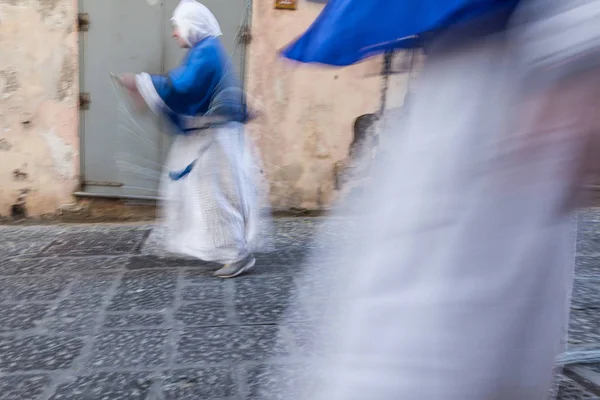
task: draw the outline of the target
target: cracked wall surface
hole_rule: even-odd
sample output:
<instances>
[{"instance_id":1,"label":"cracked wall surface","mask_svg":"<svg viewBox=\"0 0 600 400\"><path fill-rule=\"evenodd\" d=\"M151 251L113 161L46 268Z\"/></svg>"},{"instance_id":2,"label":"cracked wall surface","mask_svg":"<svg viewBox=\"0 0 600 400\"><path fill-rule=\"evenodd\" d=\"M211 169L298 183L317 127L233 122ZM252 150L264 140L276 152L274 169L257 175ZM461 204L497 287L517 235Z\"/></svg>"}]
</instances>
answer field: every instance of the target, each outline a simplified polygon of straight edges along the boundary
<instances>
[{"instance_id":1,"label":"cracked wall surface","mask_svg":"<svg viewBox=\"0 0 600 400\"><path fill-rule=\"evenodd\" d=\"M76 14L76 0L0 0L0 217L21 217L48 214L73 201L72 194L78 186L79 161L78 114L78 76Z\"/></svg>"},{"instance_id":2,"label":"cracked wall surface","mask_svg":"<svg viewBox=\"0 0 600 400\"><path fill-rule=\"evenodd\" d=\"M349 149L354 137L353 127L357 118L362 115L376 112L380 106L382 80L380 75L382 58L375 58L348 68L338 68L298 65L279 58L277 51L307 29L322 9L322 2L299 1L297 11L275 10L272 1L253 1L252 38L247 59L247 88L251 97L261 106L261 116L251 124L250 129L259 146L264 163L264 170L271 183L271 200L274 208L279 209L303 208L308 209L323 209L330 205L338 193L336 186L339 166L349 157Z\"/></svg>"}]
</instances>

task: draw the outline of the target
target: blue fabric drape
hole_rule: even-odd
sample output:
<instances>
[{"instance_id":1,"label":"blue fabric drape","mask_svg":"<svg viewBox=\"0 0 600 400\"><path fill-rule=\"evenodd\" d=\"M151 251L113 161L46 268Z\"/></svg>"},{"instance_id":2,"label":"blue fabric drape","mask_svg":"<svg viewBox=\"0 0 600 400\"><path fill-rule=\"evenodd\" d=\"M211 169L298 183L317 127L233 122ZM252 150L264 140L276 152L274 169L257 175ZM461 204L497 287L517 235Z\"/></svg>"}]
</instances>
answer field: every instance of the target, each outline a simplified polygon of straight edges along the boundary
<instances>
[{"instance_id":1,"label":"blue fabric drape","mask_svg":"<svg viewBox=\"0 0 600 400\"><path fill-rule=\"evenodd\" d=\"M408 48L420 45L420 35L446 28L459 23L466 22L486 13L503 8L514 9L520 0L330 0L320 15L304 34L282 51L283 56L292 60L307 63L319 63L337 66L346 66L373 55L398 48Z\"/></svg>"},{"instance_id":2,"label":"blue fabric drape","mask_svg":"<svg viewBox=\"0 0 600 400\"><path fill-rule=\"evenodd\" d=\"M180 65L165 75L151 75L154 88L169 110L165 110L165 117L174 124L179 134L197 129L202 123L202 117L221 117L223 122L246 122L248 116L242 90L230 60L217 37L208 37L195 45L190 49Z\"/></svg>"}]
</instances>

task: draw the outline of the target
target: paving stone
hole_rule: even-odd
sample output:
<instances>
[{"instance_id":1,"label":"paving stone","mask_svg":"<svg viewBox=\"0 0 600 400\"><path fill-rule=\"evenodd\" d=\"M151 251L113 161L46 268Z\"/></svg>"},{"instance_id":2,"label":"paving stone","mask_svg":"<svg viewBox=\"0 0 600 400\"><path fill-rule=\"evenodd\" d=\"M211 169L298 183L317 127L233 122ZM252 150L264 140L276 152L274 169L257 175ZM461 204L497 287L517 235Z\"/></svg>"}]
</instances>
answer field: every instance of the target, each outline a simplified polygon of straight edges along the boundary
<instances>
[{"instance_id":1,"label":"paving stone","mask_svg":"<svg viewBox=\"0 0 600 400\"><path fill-rule=\"evenodd\" d=\"M60 265L57 263L46 263L45 260L26 258L13 258L8 260L0 261L0 275L4 276L37 275L42 275L53 274L60 270Z\"/></svg>"},{"instance_id":2,"label":"paving stone","mask_svg":"<svg viewBox=\"0 0 600 400\"><path fill-rule=\"evenodd\" d=\"M600 233L594 232L588 232L581 230L578 233L576 250L579 255L589 256L590 255L600 255Z\"/></svg>"},{"instance_id":3,"label":"paving stone","mask_svg":"<svg viewBox=\"0 0 600 400\"><path fill-rule=\"evenodd\" d=\"M29 242L6 242L0 243L0 259L4 260L19 256L23 257L29 255L34 255L40 252L48 244L44 242Z\"/></svg>"},{"instance_id":4,"label":"paving stone","mask_svg":"<svg viewBox=\"0 0 600 400\"><path fill-rule=\"evenodd\" d=\"M98 316L98 312L90 311L61 310L51 314L46 323L48 330L55 333L61 333L67 331L76 334L81 335L90 333L94 329Z\"/></svg>"},{"instance_id":5,"label":"paving stone","mask_svg":"<svg viewBox=\"0 0 600 400\"><path fill-rule=\"evenodd\" d=\"M593 371L599 374L600 374L600 363L596 363L592 364L586 364L585 367L588 368ZM599 342L598 344L600 344Z\"/></svg>"},{"instance_id":6,"label":"paving stone","mask_svg":"<svg viewBox=\"0 0 600 400\"><path fill-rule=\"evenodd\" d=\"M235 287L235 296L239 299L268 299L274 301L281 300L287 297L291 297L295 291L295 283L292 277L286 276L266 276L258 277L242 275L234 281Z\"/></svg>"},{"instance_id":7,"label":"paving stone","mask_svg":"<svg viewBox=\"0 0 600 400\"><path fill-rule=\"evenodd\" d=\"M149 235L147 239L144 243L140 251L140 254L145 255L149 255L166 256L167 252L164 245L166 232L163 226L160 225L155 227Z\"/></svg>"},{"instance_id":8,"label":"paving stone","mask_svg":"<svg viewBox=\"0 0 600 400\"><path fill-rule=\"evenodd\" d=\"M67 331L73 333L82 334L87 333L94 329L97 318L102 309L104 301L104 296L92 292L85 295L72 295L63 300L53 309L49 313L46 319L46 326L50 331L57 332L62 332Z\"/></svg>"},{"instance_id":9,"label":"paving stone","mask_svg":"<svg viewBox=\"0 0 600 400\"><path fill-rule=\"evenodd\" d=\"M40 256L82 256L105 255L112 255L135 254L139 249L139 247L149 232L147 229L132 229L120 231L113 230L105 231L69 232L62 235L50 244L45 250L40 253Z\"/></svg>"},{"instance_id":10,"label":"paving stone","mask_svg":"<svg viewBox=\"0 0 600 400\"><path fill-rule=\"evenodd\" d=\"M319 219L307 218L284 218L275 220L274 233L274 243L277 248L283 248L291 246L303 246L310 242L323 224L325 222Z\"/></svg>"},{"instance_id":11,"label":"paving stone","mask_svg":"<svg viewBox=\"0 0 600 400\"><path fill-rule=\"evenodd\" d=\"M52 257L50 258L16 258L8 261L3 265L0 271L0 275L13 275L18 276L41 275L46 276L52 274L91 273L121 269L127 261L128 257L76 257L74 258Z\"/></svg>"},{"instance_id":12,"label":"paving stone","mask_svg":"<svg viewBox=\"0 0 600 400\"><path fill-rule=\"evenodd\" d=\"M570 365L563 370L564 375L580 385L583 389L596 394L600 393L600 363L592 363L588 364ZM596 396L594 399L598 399Z\"/></svg>"},{"instance_id":13,"label":"paving stone","mask_svg":"<svg viewBox=\"0 0 600 400\"><path fill-rule=\"evenodd\" d=\"M585 310L572 309L570 315L568 343L572 345L583 345L600 343L600 311L593 309L583 309Z\"/></svg>"},{"instance_id":14,"label":"paving stone","mask_svg":"<svg viewBox=\"0 0 600 400\"><path fill-rule=\"evenodd\" d=\"M0 331L1 333L13 331L33 329L37 327L49 309L49 305L41 304L28 304L26 305L4 305L0 307Z\"/></svg>"},{"instance_id":15,"label":"paving stone","mask_svg":"<svg viewBox=\"0 0 600 400\"><path fill-rule=\"evenodd\" d=\"M225 325L228 321L226 308L224 304L217 302L205 302L201 303L187 304L180 307L175 313L175 320L184 325L203 326L214 326Z\"/></svg>"},{"instance_id":16,"label":"paving stone","mask_svg":"<svg viewBox=\"0 0 600 400\"><path fill-rule=\"evenodd\" d=\"M273 252L266 254L256 254L257 265L259 265L265 269L270 268L274 270L281 268L285 268L289 270L299 268L307 259L307 252L305 248L294 248L290 249L279 249Z\"/></svg>"},{"instance_id":17,"label":"paving stone","mask_svg":"<svg viewBox=\"0 0 600 400\"><path fill-rule=\"evenodd\" d=\"M88 362L88 367L93 368L120 367L143 367L160 366L164 365L166 361L165 346L168 336L168 331L164 330L138 330L134 331L107 331L100 334L95 337L93 349L91 358Z\"/></svg>"},{"instance_id":18,"label":"paving stone","mask_svg":"<svg viewBox=\"0 0 600 400\"><path fill-rule=\"evenodd\" d=\"M0 275L15 275L19 276L38 275L45 275L60 273L91 273L95 272L117 270L123 268L128 259L127 257L77 257L73 258L59 257L51 258L16 258L6 261L0 265Z\"/></svg>"},{"instance_id":19,"label":"paving stone","mask_svg":"<svg viewBox=\"0 0 600 400\"><path fill-rule=\"evenodd\" d=\"M209 267L217 265L200 260L193 259L162 257L150 255L143 255L141 256L137 256L131 257L126 267L127 269L132 270L157 269L169 269L183 267Z\"/></svg>"},{"instance_id":20,"label":"paving stone","mask_svg":"<svg viewBox=\"0 0 600 400\"><path fill-rule=\"evenodd\" d=\"M37 399L51 382L50 378L44 375L26 375L24 376L14 376L0 377L0 400L33 400Z\"/></svg>"},{"instance_id":21,"label":"paving stone","mask_svg":"<svg viewBox=\"0 0 600 400\"><path fill-rule=\"evenodd\" d=\"M561 377L555 390L549 399L550 400L554 399L553 395L555 395L556 400L600 400L600 398L588 392L582 387L577 383L572 380L565 377Z\"/></svg>"},{"instance_id":22,"label":"paving stone","mask_svg":"<svg viewBox=\"0 0 600 400\"><path fill-rule=\"evenodd\" d=\"M98 310L102 308L106 299L107 295L106 293L101 293L90 292L84 293L70 294L65 298L58 304L58 309L71 310Z\"/></svg>"},{"instance_id":23,"label":"paving stone","mask_svg":"<svg viewBox=\"0 0 600 400\"><path fill-rule=\"evenodd\" d=\"M221 280L214 280L212 281L208 281L202 284L184 287L182 291L182 300L187 301L220 301L224 299L224 287L225 281Z\"/></svg>"},{"instance_id":24,"label":"paving stone","mask_svg":"<svg viewBox=\"0 0 600 400\"><path fill-rule=\"evenodd\" d=\"M233 369L214 367L212 368L188 369L171 371L166 374L162 387L162 400L182 400L221 399L230 398L236 395L238 391L235 381Z\"/></svg>"},{"instance_id":25,"label":"paving stone","mask_svg":"<svg viewBox=\"0 0 600 400\"><path fill-rule=\"evenodd\" d=\"M181 336L177 353L177 362L181 364L203 362L215 362L260 360L276 356L284 356L288 354L288 350L280 335L277 326L228 326L224 327L200 328L185 328Z\"/></svg>"},{"instance_id":26,"label":"paving stone","mask_svg":"<svg viewBox=\"0 0 600 400\"><path fill-rule=\"evenodd\" d=\"M83 339L74 337L66 337L29 336L21 338L0 338L0 371L7 372L13 372L33 370L58 370L70 368L73 362L78 355L83 346Z\"/></svg>"},{"instance_id":27,"label":"paving stone","mask_svg":"<svg viewBox=\"0 0 600 400\"><path fill-rule=\"evenodd\" d=\"M578 213L578 223L580 224L583 222L591 222L596 223L600 222L600 207L588 207L590 208L581 209Z\"/></svg>"},{"instance_id":28,"label":"paving stone","mask_svg":"<svg viewBox=\"0 0 600 400\"><path fill-rule=\"evenodd\" d=\"M578 278L595 279L600 281L600 256L576 256L576 264L575 273Z\"/></svg>"},{"instance_id":29,"label":"paving stone","mask_svg":"<svg viewBox=\"0 0 600 400\"><path fill-rule=\"evenodd\" d=\"M322 374L318 374L317 372L306 365L261 365L251 368L248 372L248 383L249 393L248 400L287 400L292 398L300 400L313 400L315 391L321 382Z\"/></svg>"},{"instance_id":30,"label":"paving stone","mask_svg":"<svg viewBox=\"0 0 600 400\"><path fill-rule=\"evenodd\" d=\"M284 276L273 276L255 277L249 276L235 280L235 292L234 303L236 312L240 320L244 324L254 324L275 323L279 322L283 319L304 320L308 318L306 314L300 309L295 308L291 310L290 305L295 305L296 301L296 288L295 283L292 277Z\"/></svg>"},{"instance_id":31,"label":"paving stone","mask_svg":"<svg viewBox=\"0 0 600 400\"><path fill-rule=\"evenodd\" d=\"M162 310L171 306L174 301L177 282L177 273L173 271L138 271L134 272L129 272L124 275L115 295L107 311L143 311Z\"/></svg>"},{"instance_id":32,"label":"paving stone","mask_svg":"<svg viewBox=\"0 0 600 400\"><path fill-rule=\"evenodd\" d=\"M293 248L278 249L272 252L256 255L257 261L255 267L250 270L245 276L284 275L297 275L303 273L311 259L314 249L302 246L301 247Z\"/></svg>"},{"instance_id":33,"label":"paving stone","mask_svg":"<svg viewBox=\"0 0 600 400\"><path fill-rule=\"evenodd\" d=\"M108 311L161 311L172 306L175 299L175 294L174 290L155 289L149 288L142 289L124 290L119 290L112 300L108 308Z\"/></svg>"},{"instance_id":34,"label":"paving stone","mask_svg":"<svg viewBox=\"0 0 600 400\"><path fill-rule=\"evenodd\" d=\"M56 259L44 259L45 263L56 262L61 266L59 272L70 273L85 273L106 271L119 270L123 268L129 258L122 256L114 257L100 256L102 257L73 257L69 258L65 257L61 257Z\"/></svg>"},{"instance_id":35,"label":"paving stone","mask_svg":"<svg viewBox=\"0 0 600 400\"><path fill-rule=\"evenodd\" d=\"M197 284L201 285L205 284L209 282L224 282L221 278L214 277L213 272L219 268L217 266L214 270L202 269L189 269L185 271L183 276L185 284Z\"/></svg>"},{"instance_id":36,"label":"paving stone","mask_svg":"<svg viewBox=\"0 0 600 400\"><path fill-rule=\"evenodd\" d=\"M27 227L21 226L5 227L0 227L0 239L2 243L11 242L49 242L55 239L57 235L62 233L64 229L50 226L39 226Z\"/></svg>"},{"instance_id":37,"label":"paving stone","mask_svg":"<svg viewBox=\"0 0 600 400\"><path fill-rule=\"evenodd\" d=\"M574 281L571 308L578 309L600 309L600 282L594 282L579 280Z\"/></svg>"},{"instance_id":38,"label":"paving stone","mask_svg":"<svg viewBox=\"0 0 600 400\"><path fill-rule=\"evenodd\" d=\"M2 256L0 256L0 276L7 276L14 275L16 270L17 269L19 264L18 263L15 258L2 258Z\"/></svg>"},{"instance_id":39,"label":"paving stone","mask_svg":"<svg viewBox=\"0 0 600 400\"><path fill-rule=\"evenodd\" d=\"M2 297L6 300L19 301L23 300L32 301L51 301L57 299L70 283L71 278L63 277L54 277L50 276L41 278L37 277L23 277L7 278L0 280L0 288L3 288Z\"/></svg>"},{"instance_id":40,"label":"paving stone","mask_svg":"<svg viewBox=\"0 0 600 400\"><path fill-rule=\"evenodd\" d=\"M140 314L130 313L125 314L106 315L104 323L104 327L110 329L136 328L139 327L156 327L164 324L166 319L163 313Z\"/></svg>"},{"instance_id":41,"label":"paving stone","mask_svg":"<svg viewBox=\"0 0 600 400\"><path fill-rule=\"evenodd\" d=\"M197 261L195 258L187 256L183 256L179 254L175 254L170 252L165 249L165 241L166 231L163 225L152 226L152 231L148 237L145 241L140 251L140 255L148 255L169 258L185 259L191 261Z\"/></svg>"},{"instance_id":42,"label":"paving stone","mask_svg":"<svg viewBox=\"0 0 600 400\"><path fill-rule=\"evenodd\" d=\"M257 276L274 275L289 275L295 272L294 270L288 266L284 265L283 266L271 263L264 263L261 261L261 257L258 257L257 264L243 275L247 277L252 276L259 277ZM267 255L263 255L262 257L267 257Z\"/></svg>"},{"instance_id":43,"label":"paving stone","mask_svg":"<svg viewBox=\"0 0 600 400\"><path fill-rule=\"evenodd\" d=\"M153 384L158 378L155 374L149 373L101 373L87 376L83 376L75 378L70 382L60 385L50 400L144 400L149 399L150 390Z\"/></svg>"},{"instance_id":44,"label":"paving stone","mask_svg":"<svg viewBox=\"0 0 600 400\"><path fill-rule=\"evenodd\" d=\"M125 273L119 286L119 289L125 290L146 289L150 288L162 290L174 290L177 283L177 271L136 271L134 272L129 272Z\"/></svg>"},{"instance_id":45,"label":"paving stone","mask_svg":"<svg viewBox=\"0 0 600 400\"><path fill-rule=\"evenodd\" d=\"M118 277L118 273L112 272L103 272L101 273L85 274L78 277L71 289L71 293L76 294L99 293L107 292L112 286Z\"/></svg>"},{"instance_id":46,"label":"paving stone","mask_svg":"<svg viewBox=\"0 0 600 400\"><path fill-rule=\"evenodd\" d=\"M274 241L276 249L292 249L296 248L304 249L308 255L313 250L323 249L338 245L344 242L348 243L349 233L355 233L357 224L353 219L345 218L289 218L291 219L276 220L276 225Z\"/></svg>"}]
</instances>

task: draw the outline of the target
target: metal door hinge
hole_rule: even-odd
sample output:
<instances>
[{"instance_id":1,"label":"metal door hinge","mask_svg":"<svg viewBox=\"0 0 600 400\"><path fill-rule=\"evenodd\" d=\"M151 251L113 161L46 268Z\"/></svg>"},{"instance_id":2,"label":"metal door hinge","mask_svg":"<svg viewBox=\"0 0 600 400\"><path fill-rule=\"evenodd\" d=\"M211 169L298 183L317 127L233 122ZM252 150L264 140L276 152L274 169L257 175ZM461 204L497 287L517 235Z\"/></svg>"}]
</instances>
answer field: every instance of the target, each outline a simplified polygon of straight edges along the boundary
<instances>
[{"instance_id":1,"label":"metal door hinge","mask_svg":"<svg viewBox=\"0 0 600 400\"><path fill-rule=\"evenodd\" d=\"M89 110L90 108L91 101L90 94L88 93L80 93L79 96L79 106L80 110Z\"/></svg>"},{"instance_id":2,"label":"metal door hinge","mask_svg":"<svg viewBox=\"0 0 600 400\"><path fill-rule=\"evenodd\" d=\"M243 25L237 31L235 40L236 44L247 45L251 42L252 38L251 30L249 25Z\"/></svg>"},{"instance_id":3,"label":"metal door hinge","mask_svg":"<svg viewBox=\"0 0 600 400\"><path fill-rule=\"evenodd\" d=\"M90 20L89 15L88 13L79 13L77 19L77 23L78 31L81 32L85 32L89 31Z\"/></svg>"}]
</instances>

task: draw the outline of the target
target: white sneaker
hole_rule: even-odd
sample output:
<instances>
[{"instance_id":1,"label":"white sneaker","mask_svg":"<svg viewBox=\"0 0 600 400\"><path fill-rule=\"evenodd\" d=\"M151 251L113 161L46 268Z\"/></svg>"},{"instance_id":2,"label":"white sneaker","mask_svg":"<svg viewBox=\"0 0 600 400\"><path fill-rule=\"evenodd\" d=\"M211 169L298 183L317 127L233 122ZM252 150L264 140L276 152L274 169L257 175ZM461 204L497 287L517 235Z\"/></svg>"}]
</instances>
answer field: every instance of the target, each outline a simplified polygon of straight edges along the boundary
<instances>
[{"instance_id":1,"label":"white sneaker","mask_svg":"<svg viewBox=\"0 0 600 400\"><path fill-rule=\"evenodd\" d=\"M245 272L249 270L255 265L256 261L255 257L251 254L241 260L230 264L223 265L223 267L214 273L214 276L221 278L232 278L240 275Z\"/></svg>"}]
</instances>

